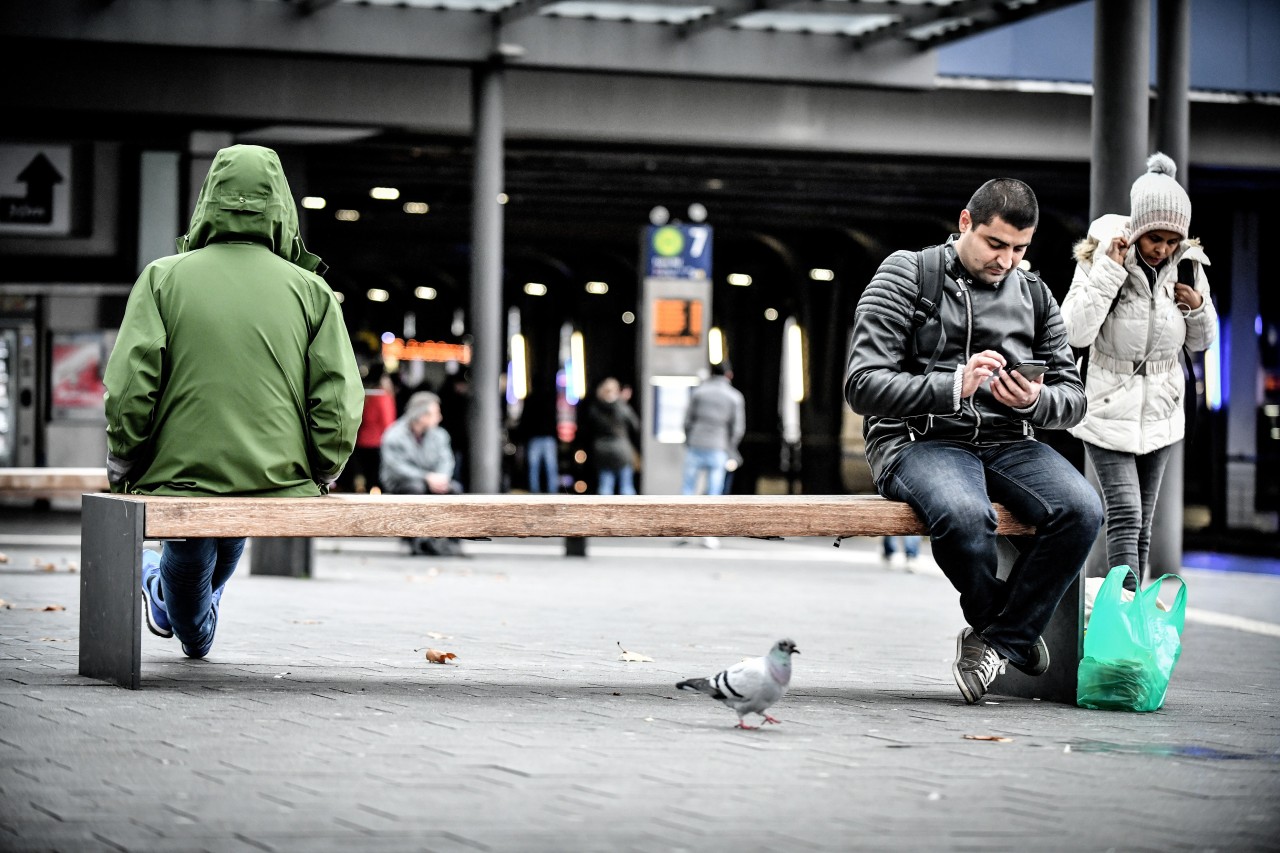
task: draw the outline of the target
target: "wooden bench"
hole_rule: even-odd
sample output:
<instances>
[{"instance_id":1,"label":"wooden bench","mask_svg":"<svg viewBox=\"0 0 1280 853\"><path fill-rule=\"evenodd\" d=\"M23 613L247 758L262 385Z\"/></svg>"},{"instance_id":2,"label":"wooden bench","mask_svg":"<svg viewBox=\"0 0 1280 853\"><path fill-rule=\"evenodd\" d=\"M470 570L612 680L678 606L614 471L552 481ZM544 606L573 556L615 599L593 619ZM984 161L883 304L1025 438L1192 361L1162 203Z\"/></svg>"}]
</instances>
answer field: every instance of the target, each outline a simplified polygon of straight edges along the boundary
<instances>
[{"instance_id":1,"label":"wooden bench","mask_svg":"<svg viewBox=\"0 0 1280 853\"><path fill-rule=\"evenodd\" d=\"M318 498L186 498L88 494L82 503L80 674L134 689L140 687L142 615L140 602L141 556L144 541L196 537L656 537L837 537L923 534L924 528L909 506L874 496L727 496L723 497L506 495L405 496L338 495ZM1010 667L991 692L1074 704L1077 666L1082 652L1083 582L1067 595L1045 634L1053 658L1049 673L1032 680ZM1005 537L1033 532L997 505L1002 571L1006 573L1017 553Z\"/></svg>"},{"instance_id":2,"label":"wooden bench","mask_svg":"<svg viewBox=\"0 0 1280 853\"><path fill-rule=\"evenodd\" d=\"M62 498L78 498L86 492L108 492L109 488L105 467L77 467L47 468L31 467L0 468L0 497L41 499Z\"/></svg>"}]
</instances>

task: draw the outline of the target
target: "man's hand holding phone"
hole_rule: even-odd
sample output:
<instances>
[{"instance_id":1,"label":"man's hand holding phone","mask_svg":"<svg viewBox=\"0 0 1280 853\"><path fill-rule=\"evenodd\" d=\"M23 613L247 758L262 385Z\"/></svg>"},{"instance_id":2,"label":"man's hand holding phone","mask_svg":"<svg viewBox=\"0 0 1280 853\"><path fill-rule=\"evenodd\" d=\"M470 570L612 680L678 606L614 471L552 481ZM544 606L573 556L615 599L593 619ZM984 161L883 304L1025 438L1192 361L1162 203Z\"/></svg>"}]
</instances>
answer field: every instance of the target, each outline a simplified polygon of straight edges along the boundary
<instances>
[{"instance_id":1,"label":"man's hand holding phone","mask_svg":"<svg viewBox=\"0 0 1280 853\"><path fill-rule=\"evenodd\" d=\"M991 391L997 401L1012 408L1026 409L1035 403L1043 386L1043 376L1047 369L1047 364L1042 360L1026 360L1016 365L1000 371L991 379Z\"/></svg>"}]
</instances>

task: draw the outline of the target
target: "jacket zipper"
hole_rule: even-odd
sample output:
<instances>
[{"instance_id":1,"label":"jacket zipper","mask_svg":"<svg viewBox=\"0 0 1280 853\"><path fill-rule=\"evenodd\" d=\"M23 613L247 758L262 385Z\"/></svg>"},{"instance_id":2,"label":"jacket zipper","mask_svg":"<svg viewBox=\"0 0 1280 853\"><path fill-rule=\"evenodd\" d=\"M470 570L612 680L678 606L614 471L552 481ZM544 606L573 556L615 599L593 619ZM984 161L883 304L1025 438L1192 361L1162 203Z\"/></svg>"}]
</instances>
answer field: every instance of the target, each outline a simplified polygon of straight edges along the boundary
<instances>
[{"instance_id":1,"label":"jacket zipper","mask_svg":"<svg viewBox=\"0 0 1280 853\"><path fill-rule=\"evenodd\" d=\"M965 300L966 312L966 338L964 352L964 364L967 364L971 357L972 329L973 314L972 309L971 295L963 280L957 277L956 282ZM975 419L975 424L973 440L977 442L980 432L982 418L974 400L976 389L975 394L970 397L968 402Z\"/></svg>"}]
</instances>

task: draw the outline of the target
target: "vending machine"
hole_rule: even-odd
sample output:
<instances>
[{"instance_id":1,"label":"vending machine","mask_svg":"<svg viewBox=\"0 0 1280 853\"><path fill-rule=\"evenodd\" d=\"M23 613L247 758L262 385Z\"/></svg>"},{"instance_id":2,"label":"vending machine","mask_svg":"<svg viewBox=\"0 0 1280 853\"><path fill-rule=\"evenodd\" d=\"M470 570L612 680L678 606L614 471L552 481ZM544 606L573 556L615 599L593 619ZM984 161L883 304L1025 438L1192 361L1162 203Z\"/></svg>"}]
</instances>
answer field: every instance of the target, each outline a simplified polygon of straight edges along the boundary
<instances>
[{"instance_id":1,"label":"vending machine","mask_svg":"<svg viewBox=\"0 0 1280 853\"><path fill-rule=\"evenodd\" d=\"M36 329L34 320L18 320L0 319L0 467L30 467L36 465L37 411L36 378L37 358Z\"/></svg>"}]
</instances>

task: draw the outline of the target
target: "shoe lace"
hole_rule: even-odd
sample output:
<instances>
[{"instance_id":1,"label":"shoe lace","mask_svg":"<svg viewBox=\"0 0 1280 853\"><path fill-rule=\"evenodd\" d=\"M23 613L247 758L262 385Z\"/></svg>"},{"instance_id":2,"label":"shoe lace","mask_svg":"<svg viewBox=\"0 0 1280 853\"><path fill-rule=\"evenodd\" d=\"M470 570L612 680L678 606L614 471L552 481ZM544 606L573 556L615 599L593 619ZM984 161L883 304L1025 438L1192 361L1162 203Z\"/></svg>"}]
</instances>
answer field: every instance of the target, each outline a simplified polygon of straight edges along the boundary
<instances>
[{"instance_id":1,"label":"shoe lace","mask_svg":"<svg viewBox=\"0 0 1280 853\"><path fill-rule=\"evenodd\" d=\"M974 669L982 680L985 685L989 685L997 675L1005 673L1007 661L1000 656L988 646L983 652L980 659Z\"/></svg>"}]
</instances>

